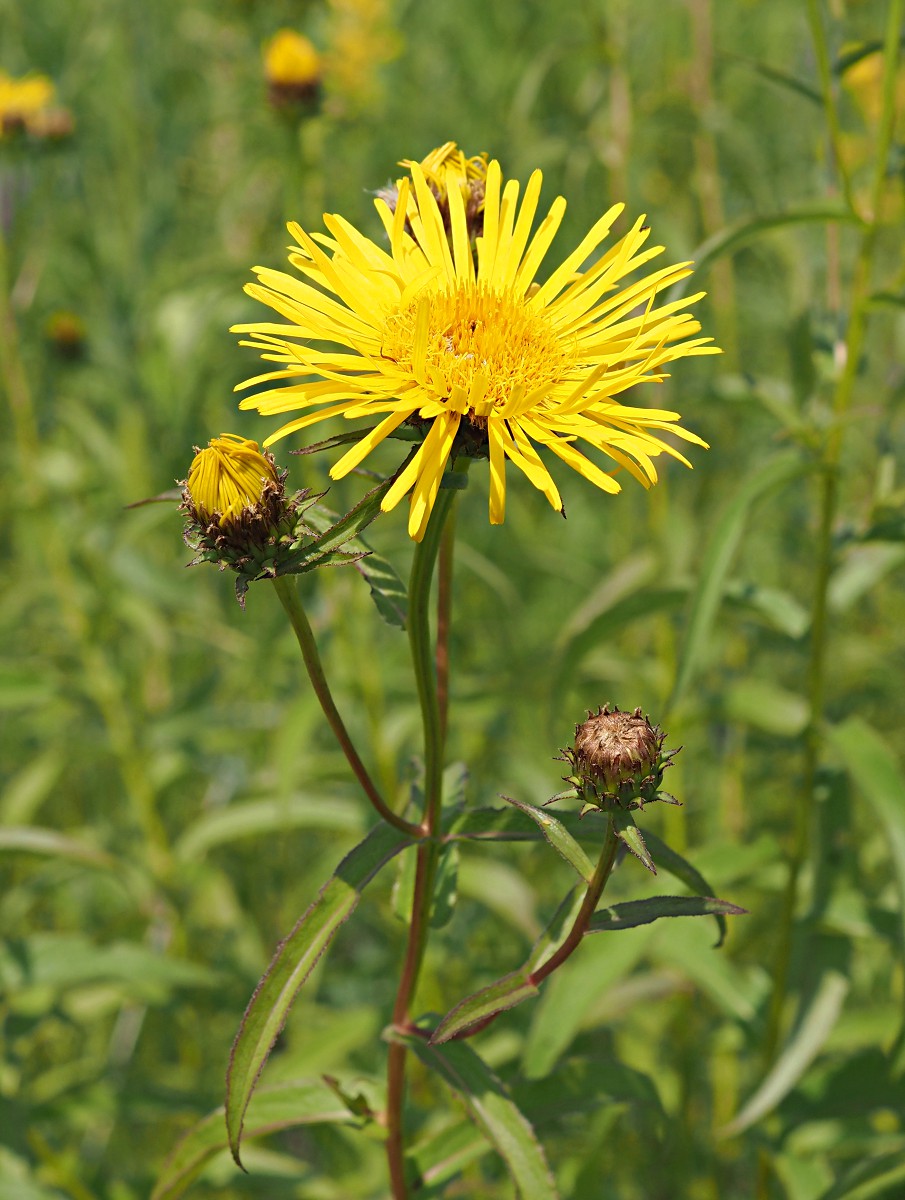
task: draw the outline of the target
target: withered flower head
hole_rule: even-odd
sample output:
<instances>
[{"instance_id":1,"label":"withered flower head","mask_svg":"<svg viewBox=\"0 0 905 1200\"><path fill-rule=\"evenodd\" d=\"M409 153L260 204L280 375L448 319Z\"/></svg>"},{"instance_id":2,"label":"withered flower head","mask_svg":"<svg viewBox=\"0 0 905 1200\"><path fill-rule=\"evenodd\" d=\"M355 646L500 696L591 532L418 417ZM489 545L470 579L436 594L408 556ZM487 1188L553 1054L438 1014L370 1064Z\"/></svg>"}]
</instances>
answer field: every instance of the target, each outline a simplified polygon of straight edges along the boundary
<instances>
[{"instance_id":1,"label":"withered flower head","mask_svg":"<svg viewBox=\"0 0 905 1200\"><path fill-rule=\"evenodd\" d=\"M610 808L617 805L625 809L637 808L658 799L676 803L673 797L660 790L664 772L679 749L663 753L665 734L637 709L630 713L605 705L576 727L574 747L563 751L562 758L571 764L574 773L566 779L577 788L587 803L597 808Z\"/></svg>"}]
</instances>

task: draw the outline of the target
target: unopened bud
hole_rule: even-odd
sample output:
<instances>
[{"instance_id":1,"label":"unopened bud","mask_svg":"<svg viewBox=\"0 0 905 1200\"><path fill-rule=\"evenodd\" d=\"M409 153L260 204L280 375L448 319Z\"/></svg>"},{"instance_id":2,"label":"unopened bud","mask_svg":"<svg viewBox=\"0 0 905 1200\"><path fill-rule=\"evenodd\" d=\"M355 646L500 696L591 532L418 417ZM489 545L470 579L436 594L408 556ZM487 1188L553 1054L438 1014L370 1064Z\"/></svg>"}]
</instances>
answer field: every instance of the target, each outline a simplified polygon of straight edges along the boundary
<instances>
[{"instance_id":1,"label":"unopened bud","mask_svg":"<svg viewBox=\"0 0 905 1200\"><path fill-rule=\"evenodd\" d=\"M673 797L661 791L663 773L678 750L663 753L665 734L637 709L627 713L605 705L576 727L574 747L564 751L562 757L571 764L574 773L567 778L579 791L587 803L600 809L617 805L626 809L637 808L656 799L676 803Z\"/></svg>"}]
</instances>

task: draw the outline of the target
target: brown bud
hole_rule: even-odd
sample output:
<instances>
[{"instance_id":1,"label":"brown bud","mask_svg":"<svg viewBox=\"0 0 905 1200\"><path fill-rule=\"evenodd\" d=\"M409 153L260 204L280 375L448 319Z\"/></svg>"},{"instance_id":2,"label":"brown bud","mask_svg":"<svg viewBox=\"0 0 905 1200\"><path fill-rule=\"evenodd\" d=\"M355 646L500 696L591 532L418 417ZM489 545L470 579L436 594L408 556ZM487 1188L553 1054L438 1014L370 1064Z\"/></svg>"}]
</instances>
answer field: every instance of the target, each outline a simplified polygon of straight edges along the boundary
<instances>
[{"instance_id":1,"label":"brown bud","mask_svg":"<svg viewBox=\"0 0 905 1200\"><path fill-rule=\"evenodd\" d=\"M677 750L662 754L665 734L644 716L640 707L628 713L605 705L576 727L574 747L563 752L564 759L572 764L575 774L569 778L581 790L587 801L600 807L615 803L625 808L634 808L657 799L674 800L667 794L659 791L664 771Z\"/></svg>"}]
</instances>

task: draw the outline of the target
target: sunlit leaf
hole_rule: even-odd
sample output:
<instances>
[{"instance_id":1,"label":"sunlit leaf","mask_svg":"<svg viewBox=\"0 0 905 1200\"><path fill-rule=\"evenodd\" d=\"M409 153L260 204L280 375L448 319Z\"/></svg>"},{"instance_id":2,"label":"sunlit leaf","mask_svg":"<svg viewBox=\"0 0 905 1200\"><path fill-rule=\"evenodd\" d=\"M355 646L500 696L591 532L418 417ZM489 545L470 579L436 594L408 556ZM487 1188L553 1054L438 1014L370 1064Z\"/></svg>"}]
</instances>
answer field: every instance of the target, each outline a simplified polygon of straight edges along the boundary
<instances>
[{"instance_id":1,"label":"sunlit leaf","mask_svg":"<svg viewBox=\"0 0 905 1200\"><path fill-rule=\"evenodd\" d=\"M514 1104L505 1086L468 1044L458 1042L440 1046L429 1044L417 1035L406 1036L394 1033L393 1037L403 1042L432 1070L438 1074L461 1098L471 1119L503 1159L521 1200L555 1200L558 1194L542 1149L530 1124Z\"/></svg>"},{"instance_id":2,"label":"sunlit leaf","mask_svg":"<svg viewBox=\"0 0 905 1200\"><path fill-rule=\"evenodd\" d=\"M594 869L593 864L576 841L561 822L549 812L512 798L504 798L535 822L548 843L578 874L586 883L590 882Z\"/></svg>"},{"instance_id":3,"label":"sunlit leaf","mask_svg":"<svg viewBox=\"0 0 905 1200\"><path fill-rule=\"evenodd\" d=\"M722 597L727 576L741 540L752 506L761 496L788 483L807 469L796 455L784 455L771 460L749 477L736 493L718 521L706 547L697 582L692 598L679 656L673 689L666 708L671 710L678 704L703 662L712 626Z\"/></svg>"},{"instance_id":4,"label":"sunlit leaf","mask_svg":"<svg viewBox=\"0 0 905 1200\"><path fill-rule=\"evenodd\" d=\"M883 826L898 885L902 946L905 950L905 775L889 745L862 717L852 717L828 730L829 741L840 755L854 783Z\"/></svg>"},{"instance_id":5,"label":"sunlit leaf","mask_svg":"<svg viewBox=\"0 0 905 1200\"><path fill-rule=\"evenodd\" d=\"M593 933L620 930L651 923L658 919L685 916L700 916L716 914L737 915L745 914L746 910L727 901L705 897L658 896L638 900L619 903L597 910L592 918L587 933Z\"/></svg>"},{"instance_id":6,"label":"sunlit leaf","mask_svg":"<svg viewBox=\"0 0 905 1200\"><path fill-rule=\"evenodd\" d=\"M295 996L338 930L356 908L363 889L388 861L412 841L389 825L380 824L344 860L288 937L279 947L248 1006L233 1045L227 1079L226 1113L230 1148L237 1163L245 1113L261 1072L286 1019Z\"/></svg>"},{"instance_id":7,"label":"sunlit leaf","mask_svg":"<svg viewBox=\"0 0 905 1200\"><path fill-rule=\"evenodd\" d=\"M259 1088L248 1107L243 1135L247 1139L302 1125L324 1123L356 1124L357 1117L329 1085L321 1080L304 1080ZM203 1119L186 1134L165 1163L152 1193L151 1200L178 1200L198 1176L207 1162L217 1153L228 1146L225 1110L221 1107Z\"/></svg>"},{"instance_id":8,"label":"sunlit leaf","mask_svg":"<svg viewBox=\"0 0 905 1200\"><path fill-rule=\"evenodd\" d=\"M735 1136L758 1121L775 1108L797 1083L821 1050L837 1021L849 986L848 979L835 972L827 972L814 994L810 1005L771 1069L755 1092L734 1119L721 1131L724 1136Z\"/></svg>"}]
</instances>

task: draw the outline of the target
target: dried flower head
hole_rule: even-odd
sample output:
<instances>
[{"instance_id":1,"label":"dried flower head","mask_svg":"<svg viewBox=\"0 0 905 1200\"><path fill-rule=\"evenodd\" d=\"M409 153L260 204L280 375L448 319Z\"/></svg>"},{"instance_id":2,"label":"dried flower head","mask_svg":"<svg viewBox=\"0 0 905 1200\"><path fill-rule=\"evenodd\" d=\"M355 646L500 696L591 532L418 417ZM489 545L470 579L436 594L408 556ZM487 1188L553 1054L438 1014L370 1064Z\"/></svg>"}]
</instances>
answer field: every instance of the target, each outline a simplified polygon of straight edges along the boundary
<instances>
[{"instance_id":1,"label":"dried flower head","mask_svg":"<svg viewBox=\"0 0 905 1200\"><path fill-rule=\"evenodd\" d=\"M624 809L638 808L657 799L676 803L673 797L660 790L664 772L678 750L663 753L665 734L637 709L630 713L604 705L576 726L574 746L562 752L562 758L571 764L574 773L566 779L579 790L587 804L601 808L617 805Z\"/></svg>"}]
</instances>

